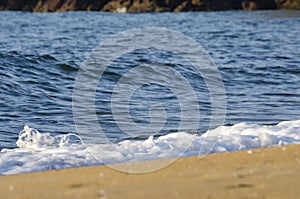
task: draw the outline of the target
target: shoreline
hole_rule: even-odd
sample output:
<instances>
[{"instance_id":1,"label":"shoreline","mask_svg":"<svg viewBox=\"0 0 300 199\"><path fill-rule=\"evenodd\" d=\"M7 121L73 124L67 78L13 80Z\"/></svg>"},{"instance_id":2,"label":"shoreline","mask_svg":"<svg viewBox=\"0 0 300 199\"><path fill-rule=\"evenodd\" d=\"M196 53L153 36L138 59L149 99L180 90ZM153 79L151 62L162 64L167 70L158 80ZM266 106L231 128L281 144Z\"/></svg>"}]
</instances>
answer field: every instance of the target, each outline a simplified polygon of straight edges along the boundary
<instances>
[{"instance_id":1,"label":"shoreline","mask_svg":"<svg viewBox=\"0 0 300 199\"><path fill-rule=\"evenodd\" d=\"M300 10L300 0L224 0L220 1L212 0L175 0L171 1L167 0L107 0L100 1L94 0L83 1L69 0L32 0L28 1L16 0L12 0L8 1L0 1L0 10L8 10L38 12L53 12L76 11L100 11L107 12L130 13L157 12L181 12L204 11L214 11L237 10L245 10L249 11L254 10L270 10L283 9Z\"/></svg>"},{"instance_id":2,"label":"shoreline","mask_svg":"<svg viewBox=\"0 0 300 199\"><path fill-rule=\"evenodd\" d=\"M151 198L155 197L164 198L168 197L175 198L283 198L297 198L300 193L299 185L300 179L300 144L294 144L296 145L276 146L268 148L240 151L225 153L209 154L202 158L198 156L186 157L180 158L166 168L153 172L142 174L129 174L114 170L105 165L47 171L6 176L0 176L0 188L1 194L7 198L81 198L85 197L90 198ZM169 160L155 160L135 163L126 163L122 165L128 166L134 164L143 167L164 162Z\"/></svg>"}]
</instances>

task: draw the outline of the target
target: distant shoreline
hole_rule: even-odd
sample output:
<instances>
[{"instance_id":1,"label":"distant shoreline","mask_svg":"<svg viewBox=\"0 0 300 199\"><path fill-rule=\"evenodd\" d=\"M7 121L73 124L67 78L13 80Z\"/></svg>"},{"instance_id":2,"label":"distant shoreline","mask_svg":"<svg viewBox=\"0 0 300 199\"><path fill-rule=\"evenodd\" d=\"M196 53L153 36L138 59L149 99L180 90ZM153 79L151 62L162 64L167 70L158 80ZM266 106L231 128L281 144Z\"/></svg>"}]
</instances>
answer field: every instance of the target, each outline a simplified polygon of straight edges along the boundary
<instances>
[{"instance_id":1,"label":"distant shoreline","mask_svg":"<svg viewBox=\"0 0 300 199\"><path fill-rule=\"evenodd\" d=\"M0 10L14 10L19 11L42 12L53 12L76 11L98 11L107 12L130 13L157 12L180 12L203 11L213 11L236 10L265 10L288 9L300 10L300 0L221 0L223 1L217 0L100 0L85 0L87 1L79 0L30 0L26 1L20 0L4 0L0 2Z\"/></svg>"}]
</instances>

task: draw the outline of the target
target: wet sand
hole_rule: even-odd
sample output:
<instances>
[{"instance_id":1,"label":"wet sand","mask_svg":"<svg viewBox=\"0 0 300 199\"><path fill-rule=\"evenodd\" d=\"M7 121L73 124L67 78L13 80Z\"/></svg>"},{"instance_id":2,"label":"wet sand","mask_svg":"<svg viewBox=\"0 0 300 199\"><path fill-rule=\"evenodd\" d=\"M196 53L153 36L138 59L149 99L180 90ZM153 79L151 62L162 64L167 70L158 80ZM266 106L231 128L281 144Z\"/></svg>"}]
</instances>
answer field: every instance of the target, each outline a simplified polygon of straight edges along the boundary
<instances>
[{"instance_id":1,"label":"wet sand","mask_svg":"<svg viewBox=\"0 0 300 199\"><path fill-rule=\"evenodd\" d=\"M212 154L204 157L187 157L178 159L176 162L161 170L144 174L129 174L114 170L106 166L99 166L59 170L0 177L0 198L28 199L41 198L50 199L57 198L72 199L81 198L85 199L130 198L227 198L249 199L294 198L299 198L300 194L300 145L291 145L282 147L273 147L265 149L259 149L248 151L242 151L227 153ZM137 163L133 165L143 168L153 165L161 164L169 160L157 160ZM131 166L126 164L122 166Z\"/></svg>"}]
</instances>

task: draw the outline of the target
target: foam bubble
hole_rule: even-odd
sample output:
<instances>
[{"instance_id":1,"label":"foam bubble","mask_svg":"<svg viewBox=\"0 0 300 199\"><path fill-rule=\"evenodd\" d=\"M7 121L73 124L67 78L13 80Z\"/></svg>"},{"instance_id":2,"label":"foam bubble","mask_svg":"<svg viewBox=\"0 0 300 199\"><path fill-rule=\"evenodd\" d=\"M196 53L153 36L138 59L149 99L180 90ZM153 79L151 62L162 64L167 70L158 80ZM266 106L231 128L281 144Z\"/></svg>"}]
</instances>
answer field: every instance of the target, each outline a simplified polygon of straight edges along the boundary
<instances>
[{"instance_id":1,"label":"foam bubble","mask_svg":"<svg viewBox=\"0 0 300 199\"><path fill-rule=\"evenodd\" d=\"M81 139L78 135L70 133L69 134L54 136L54 137L49 134L50 133L45 133L41 134L38 130L28 127L30 126L25 125L23 130L19 133L19 137L16 143L16 145L20 148L37 148L51 146L60 146L69 145L73 143L79 142L82 143Z\"/></svg>"}]
</instances>

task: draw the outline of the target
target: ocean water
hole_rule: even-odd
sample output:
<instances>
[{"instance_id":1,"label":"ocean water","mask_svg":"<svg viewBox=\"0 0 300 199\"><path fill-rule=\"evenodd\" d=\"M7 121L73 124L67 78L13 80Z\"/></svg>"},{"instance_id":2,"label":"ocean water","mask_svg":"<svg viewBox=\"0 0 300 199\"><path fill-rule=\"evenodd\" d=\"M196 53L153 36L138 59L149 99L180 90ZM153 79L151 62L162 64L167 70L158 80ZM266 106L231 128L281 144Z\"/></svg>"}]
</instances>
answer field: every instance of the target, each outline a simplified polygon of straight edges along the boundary
<instances>
[{"instance_id":1,"label":"ocean water","mask_svg":"<svg viewBox=\"0 0 300 199\"><path fill-rule=\"evenodd\" d=\"M246 12L238 11L216 12L123 14L90 12L41 13L1 12L0 37L0 174L5 175L53 169L165 158L249 149L296 143L300 143L300 12L287 10ZM209 125L213 111L212 91L199 71L180 56L173 53L151 48L143 48L124 54L113 61L103 74L96 87L94 107L98 128L89 128L84 134L79 131L78 124L90 126L74 112L74 86L80 70L93 51L100 43L116 34L146 27L156 27L165 28L181 33L197 42L204 48L219 72L225 91L226 106L220 108L225 114L221 124ZM113 101L113 90L124 75L137 66L143 66L133 74L128 87L143 85L129 94L129 103L120 97ZM196 100L192 100L192 94L183 87L176 74L170 75L168 67L178 71L190 84L195 92ZM161 35L153 34L157 38L162 38L158 43L167 46L188 47L187 40L174 40L174 45ZM114 46L125 50L129 41L120 41ZM95 78L92 73L85 77L86 86ZM162 86L162 81L177 89L178 94L166 86ZM134 38L143 37L146 32L136 32ZM152 65L160 65L158 72L151 68ZM124 120L128 109L131 120ZM183 119L185 123L184 128L179 125ZM102 45L101 50L111 49ZM152 45L150 40L144 46ZM117 102L117 106L113 108L113 102ZM190 54L191 58L199 56ZM183 110L182 106L191 108Z\"/></svg>"}]
</instances>

